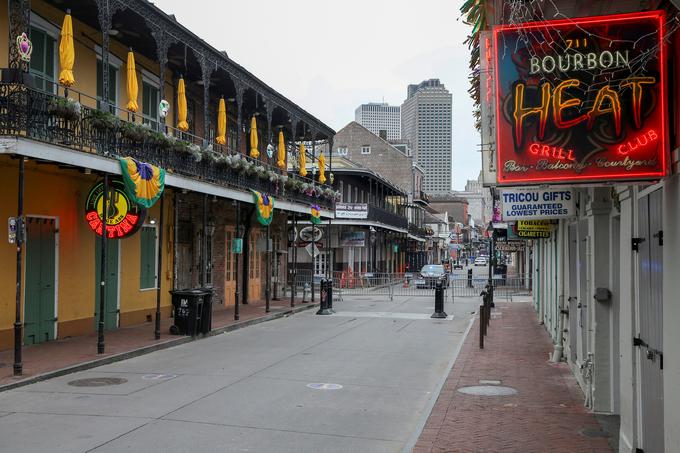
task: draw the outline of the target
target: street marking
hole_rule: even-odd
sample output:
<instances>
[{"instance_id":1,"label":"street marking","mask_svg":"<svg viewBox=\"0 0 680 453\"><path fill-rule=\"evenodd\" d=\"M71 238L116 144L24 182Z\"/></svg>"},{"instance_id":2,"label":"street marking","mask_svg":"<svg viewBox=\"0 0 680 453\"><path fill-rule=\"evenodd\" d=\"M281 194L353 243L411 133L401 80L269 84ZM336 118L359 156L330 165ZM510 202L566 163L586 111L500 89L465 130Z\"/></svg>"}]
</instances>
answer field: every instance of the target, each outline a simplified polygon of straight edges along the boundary
<instances>
[{"instance_id":1,"label":"street marking","mask_svg":"<svg viewBox=\"0 0 680 453\"><path fill-rule=\"evenodd\" d=\"M335 313L331 316L362 318L373 318L396 319L419 320L430 320L431 313L427 314L413 313L385 312L347 312L344 311ZM454 315L449 315L444 319L449 320L454 320Z\"/></svg>"},{"instance_id":2,"label":"street marking","mask_svg":"<svg viewBox=\"0 0 680 453\"><path fill-rule=\"evenodd\" d=\"M329 383L310 383L306 385L309 388L319 390L338 390L343 388L343 386L339 384Z\"/></svg>"},{"instance_id":3,"label":"street marking","mask_svg":"<svg viewBox=\"0 0 680 453\"><path fill-rule=\"evenodd\" d=\"M167 380L172 379L178 376L177 374L147 374L142 376L142 379L147 380Z\"/></svg>"}]
</instances>

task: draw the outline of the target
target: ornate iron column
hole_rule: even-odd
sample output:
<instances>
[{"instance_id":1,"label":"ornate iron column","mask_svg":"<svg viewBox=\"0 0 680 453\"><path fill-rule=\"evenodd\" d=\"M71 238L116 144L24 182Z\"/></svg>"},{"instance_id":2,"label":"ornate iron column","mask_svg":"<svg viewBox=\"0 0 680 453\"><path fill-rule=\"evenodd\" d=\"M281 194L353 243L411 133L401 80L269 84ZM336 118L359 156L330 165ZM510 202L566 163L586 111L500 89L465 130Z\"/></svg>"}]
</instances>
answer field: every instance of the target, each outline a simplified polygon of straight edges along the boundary
<instances>
[{"instance_id":1,"label":"ornate iron column","mask_svg":"<svg viewBox=\"0 0 680 453\"><path fill-rule=\"evenodd\" d=\"M202 73L203 91L203 99L204 107L203 105L204 127L204 146L208 145L210 137L210 128L211 120L210 122L209 104L210 100L209 99L210 79L213 69L216 69L216 62L209 60L205 55L201 55L199 59Z\"/></svg>"},{"instance_id":2,"label":"ornate iron column","mask_svg":"<svg viewBox=\"0 0 680 453\"><path fill-rule=\"evenodd\" d=\"M327 264L326 268L327 272L327 277L332 279L333 275L334 261L334 254L331 248L331 216L329 216L328 220L327 239L326 237L327 251L328 254L327 259ZM328 140L329 160L329 174L328 178L329 184L328 184L332 189L331 176L332 152L333 146L333 139L331 136ZM332 202L332 209L334 206L335 201Z\"/></svg>"},{"instance_id":3,"label":"ornate iron column","mask_svg":"<svg viewBox=\"0 0 680 453\"><path fill-rule=\"evenodd\" d=\"M13 371L15 376L21 375L23 370L22 359L22 332L23 328L21 316L22 315L21 304L22 282L22 247L24 240L25 226L23 210L24 210L24 190L25 158L21 156L19 162L18 188L17 229L16 242L17 246L16 261L16 287L14 337L14 356Z\"/></svg>"},{"instance_id":4,"label":"ornate iron column","mask_svg":"<svg viewBox=\"0 0 680 453\"><path fill-rule=\"evenodd\" d=\"M21 59L16 42L17 37L23 33L30 34L30 0L8 0L9 39L8 42L9 68L20 70L27 73L29 69L29 64Z\"/></svg>"},{"instance_id":5,"label":"ornate iron column","mask_svg":"<svg viewBox=\"0 0 680 453\"><path fill-rule=\"evenodd\" d=\"M168 49L171 44L171 42L167 34L158 26L153 26L151 33L155 40L156 46L158 65L159 63L159 101L165 99L165 84L167 60ZM158 128L159 132L165 132L166 119L159 116L158 119Z\"/></svg>"},{"instance_id":6,"label":"ornate iron column","mask_svg":"<svg viewBox=\"0 0 680 453\"><path fill-rule=\"evenodd\" d=\"M316 241L315 239L316 227L314 223L312 223L312 262L311 285L311 302L314 303L315 301L315 267L317 262L317 258L314 253L316 249ZM315 165L316 153L316 145L317 131L314 129L312 129L312 161L311 159L312 167L312 186L315 187L316 183L316 169Z\"/></svg>"},{"instance_id":7,"label":"ornate iron column","mask_svg":"<svg viewBox=\"0 0 680 453\"><path fill-rule=\"evenodd\" d=\"M102 81L101 106L102 110L108 110L109 100L109 33L111 29L112 17L115 11L111 9L110 0L96 0L98 11L98 19L102 34L101 59L102 57Z\"/></svg>"}]
</instances>

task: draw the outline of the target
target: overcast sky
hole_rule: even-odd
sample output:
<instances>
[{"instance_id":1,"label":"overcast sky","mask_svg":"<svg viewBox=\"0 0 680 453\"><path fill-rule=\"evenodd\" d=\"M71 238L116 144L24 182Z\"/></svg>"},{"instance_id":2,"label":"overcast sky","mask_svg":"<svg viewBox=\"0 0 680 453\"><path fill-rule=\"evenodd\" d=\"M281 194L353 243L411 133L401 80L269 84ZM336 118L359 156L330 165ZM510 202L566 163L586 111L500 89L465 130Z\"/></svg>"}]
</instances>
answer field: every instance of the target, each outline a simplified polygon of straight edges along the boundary
<instances>
[{"instance_id":1,"label":"overcast sky","mask_svg":"<svg viewBox=\"0 0 680 453\"><path fill-rule=\"evenodd\" d=\"M482 163L477 145L479 137L473 126L472 103L467 93L469 52L463 41L470 30L460 19L459 7L463 0L263 0L257 1L155 0L155 4L168 13L174 14L180 22L219 50L225 50L230 57L275 89L338 131L354 118L354 110L360 103L385 101L393 105L401 105L405 98L407 84L438 77L453 94L453 184L455 189L462 190L467 179L476 179Z\"/></svg>"}]
</instances>

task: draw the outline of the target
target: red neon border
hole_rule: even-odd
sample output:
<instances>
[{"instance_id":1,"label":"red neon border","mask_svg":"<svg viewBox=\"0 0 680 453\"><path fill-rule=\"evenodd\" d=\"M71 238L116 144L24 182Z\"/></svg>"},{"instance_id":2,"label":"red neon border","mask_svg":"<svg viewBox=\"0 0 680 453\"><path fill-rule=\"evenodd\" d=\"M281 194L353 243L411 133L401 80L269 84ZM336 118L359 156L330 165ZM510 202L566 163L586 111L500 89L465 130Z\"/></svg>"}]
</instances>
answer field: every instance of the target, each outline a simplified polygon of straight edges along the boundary
<instances>
[{"instance_id":1,"label":"red neon border","mask_svg":"<svg viewBox=\"0 0 680 453\"><path fill-rule=\"evenodd\" d=\"M500 185L514 185L527 182L544 182L564 183L573 181L592 182L599 182L603 179L614 179L618 181L630 181L656 179L668 175L667 157L668 151L668 129L666 117L667 104L666 93L666 60L665 55L666 45L663 39L665 31L665 13L662 9L657 11L607 15L591 16L579 18L536 22L529 22L522 24L496 26L493 30L495 63L494 67L496 112L496 161L498 165L496 181ZM662 99L661 124L664 148L661 154L662 168L660 172L637 173L628 177L621 174L604 174L581 176L567 176L555 177L514 179L510 181L501 181L501 175L505 175L501 169L500 112L501 111L499 77L498 35L502 31L543 28L550 26L556 27L568 25L577 25L597 23L626 22L640 19L654 19L658 21L660 70L661 100Z\"/></svg>"}]
</instances>

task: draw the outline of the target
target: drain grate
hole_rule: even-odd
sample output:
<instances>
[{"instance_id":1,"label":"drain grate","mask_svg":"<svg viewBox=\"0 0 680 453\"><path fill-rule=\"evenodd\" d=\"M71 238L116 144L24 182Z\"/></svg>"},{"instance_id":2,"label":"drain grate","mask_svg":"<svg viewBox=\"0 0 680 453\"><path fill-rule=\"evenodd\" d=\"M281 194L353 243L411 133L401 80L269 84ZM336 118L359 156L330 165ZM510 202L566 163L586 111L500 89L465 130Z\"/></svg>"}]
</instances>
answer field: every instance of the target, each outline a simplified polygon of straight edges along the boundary
<instances>
[{"instance_id":1,"label":"drain grate","mask_svg":"<svg viewBox=\"0 0 680 453\"><path fill-rule=\"evenodd\" d=\"M457 391L461 393L469 395L484 396L508 396L518 394L517 390L511 387L507 387L494 385L479 385L477 386L471 386L458 388Z\"/></svg>"},{"instance_id":2,"label":"drain grate","mask_svg":"<svg viewBox=\"0 0 680 453\"><path fill-rule=\"evenodd\" d=\"M87 378L75 380L68 382L68 385L76 387L99 387L106 386L119 385L127 382L127 379L123 378L115 377L96 377L94 378Z\"/></svg>"}]
</instances>

